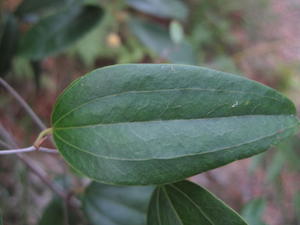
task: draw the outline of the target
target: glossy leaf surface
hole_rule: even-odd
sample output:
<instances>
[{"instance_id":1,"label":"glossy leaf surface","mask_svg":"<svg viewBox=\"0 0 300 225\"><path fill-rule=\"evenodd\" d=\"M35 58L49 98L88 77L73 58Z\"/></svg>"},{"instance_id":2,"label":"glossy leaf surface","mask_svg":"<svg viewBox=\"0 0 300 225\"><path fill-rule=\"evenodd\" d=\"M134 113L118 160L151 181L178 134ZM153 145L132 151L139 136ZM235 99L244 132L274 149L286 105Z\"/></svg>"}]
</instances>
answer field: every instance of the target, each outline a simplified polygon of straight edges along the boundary
<instances>
[{"instance_id":1,"label":"glossy leaf surface","mask_svg":"<svg viewBox=\"0 0 300 225\"><path fill-rule=\"evenodd\" d=\"M28 58L36 60L41 59L50 55L56 54L62 51L69 46L75 42L89 31L101 20L103 12L101 8L94 6L88 6L82 7L77 6L73 7L69 7L66 9L43 19L31 28L25 35L21 40L19 48L19 54Z\"/></svg>"},{"instance_id":2,"label":"glossy leaf surface","mask_svg":"<svg viewBox=\"0 0 300 225\"><path fill-rule=\"evenodd\" d=\"M197 63L197 58L192 46L185 40L181 40L181 42L177 44L173 42L170 36L168 29L158 24L152 22L136 19L132 19L130 22L130 27L133 32L144 45L148 48L154 53L158 55L163 59L167 59L168 61L172 63L189 64L193 65Z\"/></svg>"},{"instance_id":3,"label":"glossy leaf surface","mask_svg":"<svg viewBox=\"0 0 300 225\"><path fill-rule=\"evenodd\" d=\"M292 102L274 90L245 78L200 67L168 64L131 64L112 66L96 70L72 83L57 100L52 116L53 136L59 150L65 159L74 169L91 178L105 183L118 184L160 184L174 182L196 174L224 165L236 160L252 156L267 150L270 146L295 133L300 124L295 115L295 108Z\"/></svg>"},{"instance_id":4,"label":"glossy leaf surface","mask_svg":"<svg viewBox=\"0 0 300 225\"><path fill-rule=\"evenodd\" d=\"M154 188L149 186L145 187L139 187L135 186L131 187L122 187L106 185L94 182L87 188L83 198L83 209L91 225L146 225L146 214L152 192L153 192Z\"/></svg>"},{"instance_id":5,"label":"glossy leaf surface","mask_svg":"<svg viewBox=\"0 0 300 225\"><path fill-rule=\"evenodd\" d=\"M158 17L165 18L173 18L180 19L182 20L186 18L188 13L188 10L185 4L180 0L142 0L144 1L138 0L126 0L127 4L136 9L141 11Z\"/></svg>"},{"instance_id":6,"label":"glossy leaf surface","mask_svg":"<svg viewBox=\"0 0 300 225\"><path fill-rule=\"evenodd\" d=\"M152 197L150 203L147 221L147 225L193 225L197 224L202 225L247 225L247 223L234 211L223 202L207 190L195 184L188 181L184 181L176 183L158 187Z\"/></svg>"}]
</instances>

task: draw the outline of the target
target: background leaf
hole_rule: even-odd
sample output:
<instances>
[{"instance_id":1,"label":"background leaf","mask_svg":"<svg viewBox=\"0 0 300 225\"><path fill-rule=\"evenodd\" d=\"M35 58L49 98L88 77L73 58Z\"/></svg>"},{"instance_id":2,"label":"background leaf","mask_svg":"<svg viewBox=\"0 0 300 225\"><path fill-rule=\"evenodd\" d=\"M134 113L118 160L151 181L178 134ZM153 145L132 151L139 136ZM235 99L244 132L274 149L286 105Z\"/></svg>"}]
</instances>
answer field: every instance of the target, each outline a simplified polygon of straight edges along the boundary
<instances>
[{"instance_id":1,"label":"background leaf","mask_svg":"<svg viewBox=\"0 0 300 225\"><path fill-rule=\"evenodd\" d=\"M266 225L262 220L262 218L264 211L266 203L264 199L254 199L245 205L241 213L241 214L246 221L247 221L249 225Z\"/></svg>"},{"instance_id":2,"label":"background leaf","mask_svg":"<svg viewBox=\"0 0 300 225\"><path fill-rule=\"evenodd\" d=\"M76 225L82 224L81 223L81 222L78 212L74 211L76 210L69 207L68 206L67 216L68 214L68 219L66 220L66 214L64 207L64 203L62 199L58 197L55 197L49 204L45 209L41 218L38 224L39 225L66 225L65 221L69 221L69 224Z\"/></svg>"},{"instance_id":3,"label":"background leaf","mask_svg":"<svg viewBox=\"0 0 300 225\"><path fill-rule=\"evenodd\" d=\"M127 4L134 8L143 12L148 13L155 16L165 18L173 18L183 20L187 17L188 11L188 10L185 4L180 0L142 0L144 1L138 0L126 0Z\"/></svg>"},{"instance_id":4,"label":"background leaf","mask_svg":"<svg viewBox=\"0 0 300 225\"><path fill-rule=\"evenodd\" d=\"M247 225L245 221L234 211L223 202L207 190L193 183L186 181L176 183L158 187L151 199L148 215L147 225L193 225L197 224L206 225Z\"/></svg>"},{"instance_id":5,"label":"background leaf","mask_svg":"<svg viewBox=\"0 0 300 225\"><path fill-rule=\"evenodd\" d=\"M112 225L110 224L119 225L146 225L146 214L151 194L154 189L153 187L121 187L106 185L94 182L87 188L83 198L83 209L91 225Z\"/></svg>"},{"instance_id":6,"label":"background leaf","mask_svg":"<svg viewBox=\"0 0 300 225\"><path fill-rule=\"evenodd\" d=\"M43 19L31 28L25 35L21 40L18 53L21 55L29 58L35 60L41 59L47 57L47 56L56 54L62 51L69 46L82 37L96 25L101 19L104 11L100 8L95 6L91 6L79 7L76 4L75 7L70 7L60 12Z\"/></svg>"},{"instance_id":7,"label":"background leaf","mask_svg":"<svg viewBox=\"0 0 300 225\"><path fill-rule=\"evenodd\" d=\"M17 21L13 14L7 13L2 13L0 17L0 70L0 76L2 76L10 69L13 57L15 53L19 34Z\"/></svg>"},{"instance_id":8,"label":"background leaf","mask_svg":"<svg viewBox=\"0 0 300 225\"><path fill-rule=\"evenodd\" d=\"M188 64L193 64L191 65L197 64L197 58L192 46L188 42L184 40L177 44L172 41L167 28L153 22L142 20L136 18L131 20L129 24L132 31L138 38L143 44L156 54L157 54L162 58L167 60L173 63Z\"/></svg>"},{"instance_id":9,"label":"background leaf","mask_svg":"<svg viewBox=\"0 0 300 225\"><path fill-rule=\"evenodd\" d=\"M274 90L258 83L246 79L242 77L194 66L163 64L131 64L112 66L96 70L72 83L59 98L56 103L52 116L53 133L55 142L60 152L68 163L76 170L91 178L105 183L120 184L158 184L174 182L204 171L218 167L239 159L249 157L267 150L270 146L295 133L299 126L299 120L294 116L295 108L292 102Z\"/></svg>"},{"instance_id":10,"label":"background leaf","mask_svg":"<svg viewBox=\"0 0 300 225\"><path fill-rule=\"evenodd\" d=\"M63 8L67 6L69 7L73 4L75 4L83 1L81 0L42 0L44 1L38 0L23 0L16 10L15 14L19 16L23 16L27 14L35 14L39 13L44 12L55 9L59 9Z\"/></svg>"}]
</instances>

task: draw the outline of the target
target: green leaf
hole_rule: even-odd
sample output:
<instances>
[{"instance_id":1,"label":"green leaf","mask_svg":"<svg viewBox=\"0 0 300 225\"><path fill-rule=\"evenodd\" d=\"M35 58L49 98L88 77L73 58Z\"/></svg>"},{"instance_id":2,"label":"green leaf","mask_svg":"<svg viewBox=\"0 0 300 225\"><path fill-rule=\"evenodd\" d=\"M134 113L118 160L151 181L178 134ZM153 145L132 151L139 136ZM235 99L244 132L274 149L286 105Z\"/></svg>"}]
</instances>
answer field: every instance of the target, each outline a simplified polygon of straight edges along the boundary
<instances>
[{"instance_id":1,"label":"green leaf","mask_svg":"<svg viewBox=\"0 0 300 225\"><path fill-rule=\"evenodd\" d=\"M295 107L292 102L274 90L261 84L242 77L200 67L171 64L129 64L123 65L111 66L94 71L72 83L57 100L52 116L53 136L58 149L68 163L76 170L93 179L104 183L137 185L158 184L174 182L199 173L260 153L289 136L294 134L299 126L299 121L295 116Z\"/></svg>"},{"instance_id":2,"label":"green leaf","mask_svg":"<svg viewBox=\"0 0 300 225\"><path fill-rule=\"evenodd\" d=\"M264 199L255 199L246 204L241 213L241 214L246 221L247 221L249 225L266 225L263 221L262 223L262 218L264 211L266 203Z\"/></svg>"},{"instance_id":3,"label":"green leaf","mask_svg":"<svg viewBox=\"0 0 300 225\"><path fill-rule=\"evenodd\" d=\"M76 6L74 7L70 7L56 14L50 16L43 19L31 28L25 35L21 40L19 48L19 54L34 60L38 60L46 57L52 55L56 54L64 50L82 37L92 29L101 19L104 11L100 8L95 6L90 6L80 7Z\"/></svg>"},{"instance_id":4,"label":"green leaf","mask_svg":"<svg viewBox=\"0 0 300 225\"><path fill-rule=\"evenodd\" d=\"M3 222L1 214L0 217L0 225L3 225Z\"/></svg>"},{"instance_id":5,"label":"green leaf","mask_svg":"<svg viewBox=\"0 0 300 225\"><path fill-rule=\"evenodd\" d=\"M62 199L57 197L55 197L49 204L45 209L41 218L38 224L39 225L66 225L65 221L69 221L70 224L77 225L81 224L80 221L81 221L79 216L77 212L73 209L69 207L68 208L67 213L68 211L68 219L64 218L66 217L66 212L64 208L64 203Z\"/></svg>"},{"instance_id":6,"label":"green leaf","mask_svg":"<svg viewBox=\"0 0 300 225\"><path fill-rule=\"evenodd\" d=\"M180 0L142 0L144 1L138 0L126 0L127 4L132 7L143 12L159 17L164 18L171 18L183 20L187 17L188 13L188 10L185 4Z\"/></svg>"},{"instance_id":7,"label":"green leaf","mask_svg":"<svg viewBox=\"0 0 300 225\"><path fill-rule=\"evenodd\" d=\"M47 11L54 9L56 9L57 10L67 6L70 7L72 4L77 3L83 1L81 0L42 0L44 1L38 0L23 0L16 10L16 15L21 16L28 14L34 14Z\"/></svg>"},{"instance_id":8,"label":"green leaf","mask_svg":"<svg viewBox=\"0 0 300 225\"><path fill-rule=\"evenodd\" d=\"M154 189L153 187L139 187L135 186L131 187L121 187L106 185L94 182L87 188L83 198L83 209L91 225L106 225L110 224L119 225L146 225L146 214L151 195Z\"/></svg>"},{"instance_id":9,"label":"green leaf","mask_svg":"<svg viewBox=\"0 0 300 225\"><path fill-rule=\"evenodd\" d=\"M147 225L214 225L248 225L235 211L230 208L223 202L207 190L193 183L186 181L176 183L158 187L155 191L151 199L147 221Z\"/></svg>"},{"instance_id":10,"label":"green leaf","mask_svg":"<svg viewBox=\"0 0 300 225\"><path fill-rule=\"evenodd\" d=\"M16 51L16 47L18 39L19 34L17 21L13 14L7 13L5 13L1 15L0 20L0 76L4 75L10 68L11 66L12 60L14 56Z\"/></svg>"},{"instance_id":11,"label":"green leaf","mask_svg":"<svg viewBox=\"0 0 300 225\"><path fill-rule=\"evenodd\" d=\"M132 31L138 38L143 44L156 54L158 54L161 58L166 59L172 63L189 64L193 65L197 64L197 60L196 55L191 44L184 40L177 44L172 41L167 28L155 23L143 20L137 19L132 19L129 24Z\"/></svg>"}]
</instances>

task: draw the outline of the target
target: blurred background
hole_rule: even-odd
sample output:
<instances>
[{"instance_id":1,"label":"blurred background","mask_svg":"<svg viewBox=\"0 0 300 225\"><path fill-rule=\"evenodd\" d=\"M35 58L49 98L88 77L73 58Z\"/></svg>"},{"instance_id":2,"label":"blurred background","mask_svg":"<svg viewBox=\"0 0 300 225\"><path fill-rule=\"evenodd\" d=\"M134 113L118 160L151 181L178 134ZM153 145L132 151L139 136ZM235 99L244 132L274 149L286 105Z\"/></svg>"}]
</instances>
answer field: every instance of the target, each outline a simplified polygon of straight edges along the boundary
<instances>
[{"instance_id":1,"label":"blurred background","mask_svg":"<svg viewBox=\"0 0 300 225\"><path fill-rule=\"evenodd\" d=\"M275 88L286 95L294 101L299 111L300 103L300 0L119 0L0 0L0 76L13 86L48 126L50 126L50 116L56 98L71 81L96 68L121 63L177 63L203 66L248 77ZM242 160L220 168L191 178L195 182L205 186L244 216L250 225L300 225L300 136L299 134L270 151L246 160ZM46 223L44 210L48 211L48 216L60 209L61 205L49 212L49 203L53 205L53 193L14 156L0 156L0 208L7 225L19 225L44 224L59 225L59 222ZM16 101L0 86L0 140L4 138L3 130L11 133L18 145L25 147L31 145L40 131ZM81 193L88 181L73 174L58 155L38 153L30 153L33 163L53 182L62 183L73 193ZM45 144L49 147L53 147L50 142Z\"/></svg>"}]
</instances>

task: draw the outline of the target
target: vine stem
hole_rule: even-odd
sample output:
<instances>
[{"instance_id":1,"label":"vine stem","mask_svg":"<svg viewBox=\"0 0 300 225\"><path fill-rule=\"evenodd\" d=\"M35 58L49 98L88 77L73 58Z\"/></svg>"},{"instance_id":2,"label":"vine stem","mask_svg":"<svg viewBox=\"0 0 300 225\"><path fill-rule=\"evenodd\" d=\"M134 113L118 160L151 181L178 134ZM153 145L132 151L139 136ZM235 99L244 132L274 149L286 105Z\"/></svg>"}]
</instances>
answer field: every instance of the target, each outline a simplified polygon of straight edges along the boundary
<instances>
[{"instance_id":1,"label":"vine stem","mask_svg":"<svg viewBox=\"0 0 300 225\"><path fill-rule=\"evenodd\" d=\"M79 208L81 204L80 200L78 200L75 196L71 196L67 193L66 193L53 183L51 182L40 168L36 166L33 160L23 154L17 153L17 157L46 185L55 193L63 199L67 203L68 203L74 207ZM25 110L29 115L32 119L42 131L47 130L46 126L21 96L4 80L0 77L0 85L2 85L17 101ZM7 147L11 148L13 150L18 150L18 146L14 138L0 123L0 134L1 132L8 143L5 143ZM46 148L31 146L36 150L43 148L42 149L46 150Z\"/></svg>"},{"instance_id":2,"label":"vine stem","mask_svg":"<svg viewBox=\"0 0 300 225\"><path fill-rule=\"evenodd\" d=\"M38 126L41 130L45 130L47 128L43 122L41 120L35 113L22 97L7 83L4 79L0 78L0 84L16 99L19 103L27 112L32 119Z\"/></svg>"},{"instance_id":3,"label":"vine stem","mask_svg":"<svg viewBox=\"0 0 300 225\"><path fill-rule=\"evenodd\" d=\"M38 149L34 146L29 146L31 147L16 149L4 150L0 150L0 155L6 155L13 154L24 153L36 151L44 152L49 153L57 153L59 152L55 149L52 149L43 147L39 147Z\"/></svg>"}]
</instances>

